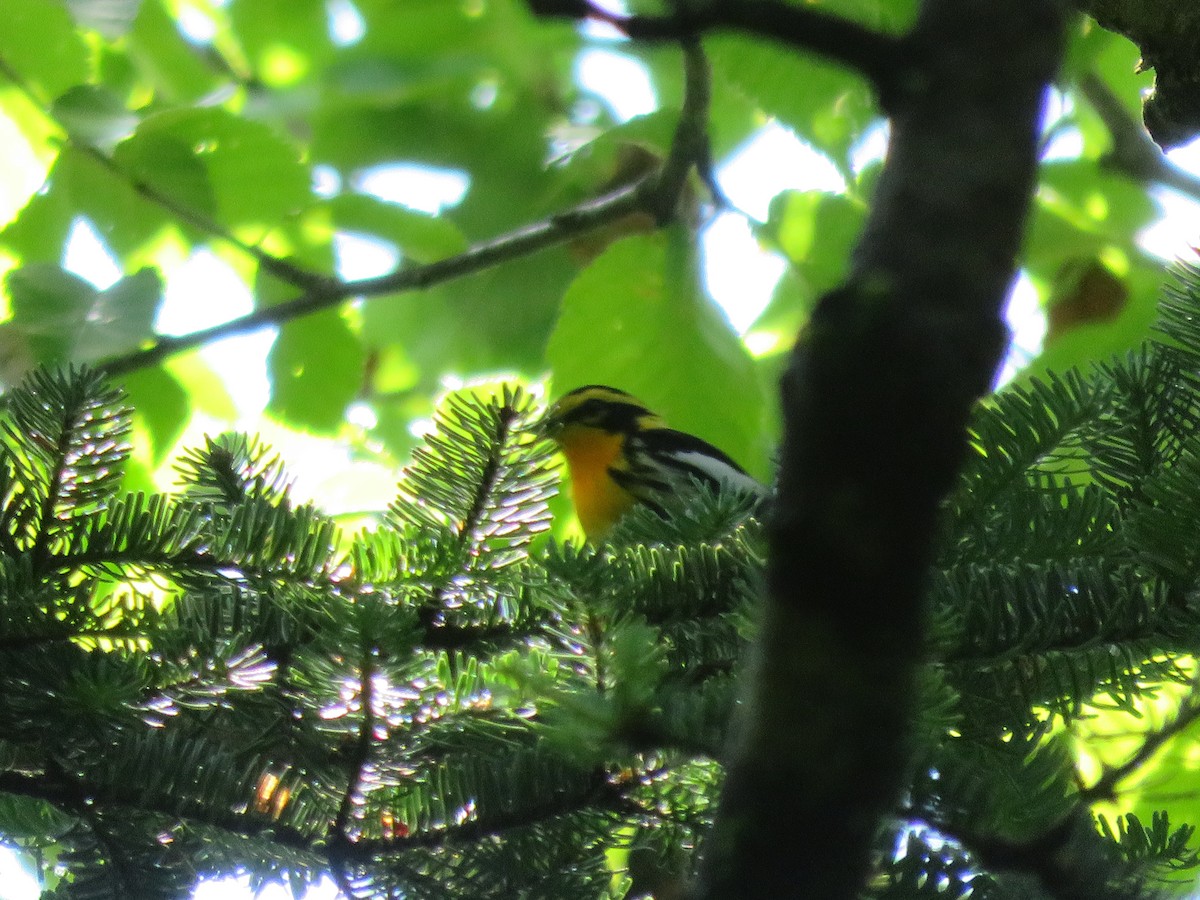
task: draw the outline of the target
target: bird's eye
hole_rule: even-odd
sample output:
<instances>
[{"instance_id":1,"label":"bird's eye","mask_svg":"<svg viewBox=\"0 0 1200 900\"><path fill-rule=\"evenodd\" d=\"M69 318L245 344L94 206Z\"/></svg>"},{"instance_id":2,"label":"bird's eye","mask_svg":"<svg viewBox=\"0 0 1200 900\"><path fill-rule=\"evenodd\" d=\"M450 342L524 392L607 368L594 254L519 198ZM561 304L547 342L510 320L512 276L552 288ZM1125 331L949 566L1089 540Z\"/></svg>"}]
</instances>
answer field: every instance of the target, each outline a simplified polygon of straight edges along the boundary
<instances>
[{"instance_id":1,"label":"bird's eye","mask_svg":"<svg viewBox=\"0 0 1200 900\"><path fill-rule=\"evenodd\" d=\"M601 418L604 412L604 404L595 397L584 402L577 410L577 417L582 421L587 421L591 422L596 421Z\"/></svg>"}]
</instances>

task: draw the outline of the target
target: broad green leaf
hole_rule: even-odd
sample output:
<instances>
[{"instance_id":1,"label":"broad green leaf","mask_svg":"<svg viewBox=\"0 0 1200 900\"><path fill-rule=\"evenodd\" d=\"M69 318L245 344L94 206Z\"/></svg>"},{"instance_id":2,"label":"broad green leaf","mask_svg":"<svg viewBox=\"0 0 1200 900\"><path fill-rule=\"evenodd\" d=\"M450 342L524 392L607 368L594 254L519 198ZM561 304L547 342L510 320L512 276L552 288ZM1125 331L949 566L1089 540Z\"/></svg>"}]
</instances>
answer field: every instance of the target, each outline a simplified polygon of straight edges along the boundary
<instances>
[{"instance_id":1,"label":"broad green leaf","mask_svg":"<svg viewBox=\"0 0 1200 900\"><path fill-rule=\"evenodd\" d=\"M150 85L156 96L169 103L190 103L210 94L221 82L218 72L206 62L204 55L196 52L196 48L182 37L176 22L163 7L162 0L143 0L132 29L125 39L129 56L143 80Z\"/></svg>"},{"instance_id":2,"label":"broad green leaf","mask_svg":"<svg viewBox=\"0 0 1200 900\"><path fill-rule=\"evenodd\" d=\"M38 362L59 362L71 359L78 332L96 301L98 293L91 284L57 266L38 263L9 272L5 281L13 317L6 326L19 334L27 344L34 360Z\"/></svg>"},{"instance_id":3,"label":"broad green leaf","mask_svg":"<svg viewBox=\"0 0 1200 900\"><path fill-rule=\"evenodd\" d=\"M153 319L161 298L162 287L157 271L146 269L122 279L103 292L82 279L56 266L36 263L10 272L6 281L13 315L9 326L25 338L35 359L44 362L94 362L135 349L153 335Z\"/></svg>"},{"instance_id":4,"label":"broad green leaf","mask_svg":"<svg viewBox=\"0 0 1200 900\"><path fill-rule=\"evenodd\" d=\"M850 149L864 129L879 116L870 91L864 80L835 66L787 48L743 36L721 35L705 43L712 61L714 77L723 79L742 91L766 113L776 117L816 149L825 154L840 168L846 177L850 176Z\"/></svg>"},{"instance_id":5,"label":"broad green leaf","mask_svg":"<svg viewBox=\"0 0 1200 900\"><path fill-rule=\"evenodd\" d=\"M145 268L121 279L97 296L97 301L89 316L89 329L84 333L89 346L104 349L98 358L133 349L153 335L153 323L162 299L163 284L159 273L155 269Z\"/></svg>"},{"instance_id":6,"label":"broad green leaf","mask_svg":"<svg viewBox=\"0 0 1200 900\"><path fill-rule=\"evenodd\" d=\"M0 58L24 81L39 91L47 101L58 96L71 87L87 80L89 53L84 41L75 30L73 22L64 5L48 0L6 0L2 7L3 21L0 30Z\"/></svg>"},{"instance_id":7,"label":"broad green leaf","mask_svg":"<svg viewBox=\"0 0 1200 900\"><path fill-rule=\"evenodd\" d=\"M679 227L661 233L631 237L612 245L574 281L563 300L561 313L545 355L558 394L587 383L608 384L630 392L664 415L672 426L698 434L726 451L759 477L766 477L768 444L764 431L764 400L751 359L721 313L699 287L689 236Z\"/></svg>"},{"instance_id":8,"label":"broad green leaf","mask_svg":"<svg viewBox=\"0 0 1200 900\"><path fill-rule=\"evenodd\" d=\"M228 9L231 23L256 74L265 84L276 88L290 85L311 75L314 69L323 67L332 49L329 40L329 12L323 0L233 0Z\"/></svg>"},{"instance_id":9,"label":"broad green leaf","mask_svg":"<svg viewBox=\"0 0 1200 900\"><path fill-rule=\"evenodd\" d=\"M754 330L779 332L781 345L790 345L819 297L842 282L849 268L849 257L865 219L866 206L845 196L816 191L804 192L786 191L776 196L771 203L768 221L755 229L758 237L766 246L779 250L791 264L778 284L767 307L754 324Z\"/></svg>"},{"instance_id":10,"label":"broad green leaf","mask_svg":"<svg viewBox=\"0 0 1200 900\"><path fill-rule=\"evenodd\" d=\"M910 26L915 18L919 5L918 0L806 0L806 5L823 8L828 13L851 19L879 30L898 32Z\"/></svg>"},{"instance_id":11,"label":"broad green leaf","mask_svg":"<svg viewBox=\"0 0 1200 900\"><path fill-rule=\"evenodd\" d=\"M783 253L806 282L814 295L825 292L840 283L848 269L849 257L865 219L867 210L864 205L843 195L814 191L804 192L784 191L772 199L767 222L755 230L759 239Z\"/></svg>"},{"instance_id":12,"label":"broad green leaf","mask_svg":"<svg viewBox=\"0 0 1200 900\"><path fill-rule=\"evenodd\" d=\"M1067 218L1078 227L1090 230L1121 243L1130 244L1136 231L1153 220L1157 212L1157 206L1142 187L1125 177L1106 170L1095 160L1077 159L1047 163L1042 167L1038 201Z\"/></svg>"},{"instance_id":13,"label":"broad green leaf","mask_svg":"<svg viewBox=\"0 0 1200 900\"><path fill-rule=\"evenodd\" d=\"M577 269L565 249L551 249L532 257L515 259L472 276L448 282L433 289L369 300L363 311L363 339L370 347L400 346L408 362L419 370L421 390L434 393L446 375L469 377L498 372L522 373L533 378L539 373L560 300Z\"/></svg>"},{"instance_id":14,"label":"broad green leaf","mask_svg":"<svg viewBox=\"0 0 1200 900\"><path fill-rule=\"evenodd\" d=\"M217 206L215 192L206 167L194 156L192 146L179 137L144 129L144 127L116 148L113 159L131 178L148 185L187 212L207 218L215 217Z\"/></svg>"},{"instance_id":15,"label":"broad green leaf","mask_svg":"<svg viewBox=\"0 0 1200 900\"><path fill-rule=\"evenodd\" d=\"M148 245L168 230L180 234L176 221L162 206L147 199L126 179L116 176L103 164L90 155L68 145L59 158L50 176L51 193L64 196L64 202L72 207L76 215L86 217L125 269L146 265Z\"/></svg>"},{"instance_id":16,"label":"broad green leaf","mask_svg":"<svg viewBox=\"0 0 1200 900\"><path fill-rule=\"evenodd\" d=\"M144 424L151 442L150 458L154 466L160 465L179 439L190 418L192 408L191 397L187 389L167 371L159 366L125 374L120 380L138 417Z\"/></svg>"},{"instance_id":17,"label":"broad green leaf","mask_svg":"<svg viewBox=\"0 0 1200 900\"><path fill-rule=\"evenodd\" d=\"M298 149L265 125L235 116L221 108L193 108L155 114L144 119L133 137L118 147L118 160L173 198L230 226L256 225L268 230L279 221L300 211L310 200L310 178L306 167L300 163ZM211 190L211 202L206 195L205 185Z\"/></svg>"},{"instance_id":18,"label":"broad green leaf","mask_svg":"<svg viewBox=\"0 0 1200 900\"><path fill-rule=\"evenodd\" d=\"M67 8L79 27L98 31L107 39L114 40L122 37L128 33L144 0L66 0Z\"/></svg>"},{"instance_id":19,"label":"broad green leaf","mask_svg":"<svg viewBox=\"0 0 1200 900\"><path fill-rule=\"evenodd\" d=\"M52 181L49 190L34 195L16 218L0 232L0 247L23 263L45 263L56 262L61 258L64 246L75 212L67 192L57 187Z\"/></svg>"},{"instance_id":20,"label":"broad green leaf","mask_svg":"<svg viewBox=\"0 0 1200 900\"><path fill-rule=\"evenodd\" d=\"M238 411L226 385L212 370L196 351L170 357L164 365L165 372L186 389L194 409L221 421L232 422L237 419Z\"/></svg>"},{"instance_id":21,"label":"broad green leaf","mask_svg":"<svg viewBox=\"0 0 1200 900\"><path fill-rule=\"evenodd\" d=\"M341 423L346 408L361 391L363 379L364 354L361 344L337 310L330 310L289 323L281 329L269 355L268 362L272 385L270 411L280 418L301 428L322 432L335 431Z\"/></svg>"},{"instance_id":22,"label":"broad green leaf","mask_svg":"<svg viewBox=\"0 0 1200 900\"><path fill-rule=\"evenodd\" d=\"M133 132L138 122L138 117L124 106L120 98L102 86L90 85L79 85L70 89L56 100L52 108L52 113L58 121L64 125L72 137L106 150L110 149Z\"/></svg>"},{"instance_id":23,"label":"broad green leaf","mask_svg":"<svg viewBox=\"0 0 1200 900\"><path fill-rule=\"evenodd\" d=\"M405 256L419 262L428 262L454 255L466 249L466 239L448 218L430 216L398 204L361 194L343 194L329 200L335 227L341 231L366 233L387 240L401 249Z\"/></svg>"},{"instance_id":24,"label":"broad green leaf","mask_svg":"<svg viewBox=\"0 0 1200 900\"><path fill-rule=\"evenodd\" d=\"M1018 376L1021 380L1043 376L1048 372L1062 372L1076 365L1086 369L1096 362L1101 362L1136 347L1151 336L1152 328L1157 316L1157 300L1165 276L1160 263L1136 257L1134 263L1121 275L1129 295L1124 307L1113 320L1080 325L1047 345L1036 359Z\"/></svg>"}]
</instances>

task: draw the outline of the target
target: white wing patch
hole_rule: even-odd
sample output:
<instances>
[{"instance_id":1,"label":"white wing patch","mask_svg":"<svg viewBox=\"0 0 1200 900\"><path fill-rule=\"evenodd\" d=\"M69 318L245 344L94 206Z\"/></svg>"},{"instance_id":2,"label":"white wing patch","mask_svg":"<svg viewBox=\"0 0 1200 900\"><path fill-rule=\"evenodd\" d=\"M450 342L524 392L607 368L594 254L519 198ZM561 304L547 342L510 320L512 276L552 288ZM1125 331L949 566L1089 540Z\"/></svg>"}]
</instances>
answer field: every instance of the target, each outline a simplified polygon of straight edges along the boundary
<instances>
[{"instance_id":1,"label":"white wing patch","mask_svg":"<svg viewBox=\"0 0 1200 900\"><path fill-rule=\"evenodd\" d=\"M682 469L691 469L699 475L710 477L723 487L760 496L766 495L766 488L750 476L731 467L722 461L704 453L696 451L675 451L669 455L672 463Z\"/></svg>"}]
</instances>

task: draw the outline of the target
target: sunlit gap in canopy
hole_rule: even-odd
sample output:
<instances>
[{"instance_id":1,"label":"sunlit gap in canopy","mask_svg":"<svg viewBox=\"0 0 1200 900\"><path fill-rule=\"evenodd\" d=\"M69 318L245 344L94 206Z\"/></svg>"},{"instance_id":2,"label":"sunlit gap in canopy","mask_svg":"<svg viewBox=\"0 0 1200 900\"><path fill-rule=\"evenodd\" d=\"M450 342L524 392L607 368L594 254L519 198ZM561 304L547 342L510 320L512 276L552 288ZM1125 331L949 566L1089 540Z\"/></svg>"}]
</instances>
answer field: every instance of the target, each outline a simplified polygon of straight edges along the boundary
<instances>
[{"instance_id":1,"label":"sunlit gap in canopy","mask_svg":"<svg viewBox=\"0 0 1200 900\"><path fill-rule=\"evenodd\" d=\"M201 879L192 893L192 900L230 900L230 898L244 898L244 900L335 900L340 896L336 884L330 876L324 875L301 893L293 893L288 886L280 883L273 883L255 890L251 887L251 879L248 875Z\"/></svg>"},{"instance_id":2,"label":"sunlit gap in canopy","mask_svg":"<svg viewBox=\"0 0 1200 900\"><path fill-rule=\"evenodd\" d=\"M1140 232L1137 239L1143 249L1164 260L1194 263L1200 262L1200 204L1195 197L1166 186L1155 186L1149 192L1160 208L1161 218ZM1165 153L1169 162L1195 176L1200 176L1200 137L1173 149Z\"/></svg>"},{"instance_id":3,"label":"sunlit gap in canopy","mask_svg":"<svg viewBox=\"0 0 1200 900\"><path fill-rule=\"evenodd\" d=\"M36 900L42 895L42 889L37 880L25 864L27 859L12 848L0 846L0 883L3 887L2 897L6 900Z\"/></svg>"},{"instance_id":4,"label":"sunlit gap in canopy","mask_svg":"<svg viewBox=\"0 0 1200 900\"><path fill-rule=\"evenodd\" d=\"M359 171L352 176L351 183L356 191L430 215L436 215L461 203L470 187L470 177L461 170L398 162L381 164ZM337 232L333 238L339 276L347 281L379 276L395 269L402 259L399 250L394 244L377 236L351 232ZM337 176L314 171L314 178L318 183Z\"/></svg>"},{"instance_id":5,"label":"sunlit gap in canopy","mask_svg":"<svg viewBox=\"0 0 1200 900\"><path fill-rule=\"evenodd\" d=\"M62 268L78 276L100 290L106 290L122 278L122 271L115 258L88 219L77 215L72 221L63 253Z\"/></svg>"},{"instance_id":6,"label":"sunlit gap in canopy","mask_svg":"<svg viewBox=\"0 0 1200 900\"><path fill-rule=\"evenodd\" d=\"M1024 270L1019 270L1007 300L1004 315L1009 332L1009 344L1007 352L995 380L995 388L1006 384L1040 354L1047 329L1047 319L1036 288Z\"/></svg>"},{"instance_id":7,"label":"sunlit gap in canopy","mask_svg":"<svg viewBox=\"0 0 1200 900\"><path fill-rule=\"evenodd\" d=\"M329 0L325 3L329 36L334 45L340 47L352 46L360 41L366 32L366 24L361 14L351 0Z\"/></svg>"},{"instance_id":8,"label":"sunlit gap in canopy","mask_svg":"<svg viewBox=\"0 0 1200 900\"><path fill-rule=\"evenodd\" d=\"M1072 96L1062 91L1055 89L1048 92L1042 113L1043 117L1043 145L1041 155L1042 162L1061 160L1073 160L1079 158L1083 150L1083 138L1072 117L1074 113L1075 106Z\"/></svg>"},{"instance_id":9,"label":"sunlit gap in canopy","mask_svg":"<svg viewBox=\"0 0 1200 900\"><path fill-rule=\"evenodd\" d=\"M462 202L470 186L470 177L461 170L407 162L396 162L377 165L359 171L351 179L353 187L358 191L386 201L398 203L418 211L435 215Z\"/></svg>"},{"instance_id":10,"label":"sunlit gap in canopy","mask_svg":"<svg viewBox=\"0 0 1200 900\"><path fill-rule=\"evenodd\" d=\"M211 0L207 3L200 3L195 0L177 0L175 7L174 18L183 37L195 44L210 44L217 35L218 26L212 7L225 7L227 0Z\"/></svg>"},{"instance_id":11,"label":"sunlit gap in canopy","mask_svg":"<svg viewBox=\"0 0 1200 900\"><path fill-rule=\"evenodd\" d=\"M250 292L242 280L225 261L207 248L198 248L183 263L168 270L163 299L155 324L156 331L165 335L183 335L221 324L249 313L254 309ZM266 368L266 356L278 333L278 327L266 326L249 333L230 336L207 344L198 353L227 387L240 419L249 419L261 414L269 398L270 386Z\"/></svg>"},{"instance_id":12,"label":"sunlit gap in canopy","mask_svg":"<svg viewBox=\"0 0 1200 900\"><path fill-rule=\"evenodd\" d=\"M711 295L722 306L736 331L745 333L769 303L773 291L787 264L782 257L761 247L752 232L751 221L766 222L772 197L785 190L842 192L846 184L830 161L779 124L771 122L761 128L716 170L717 182L735 210L718 214L709 223L702 236L706 281Z\"/></svg>"}]
</instances>

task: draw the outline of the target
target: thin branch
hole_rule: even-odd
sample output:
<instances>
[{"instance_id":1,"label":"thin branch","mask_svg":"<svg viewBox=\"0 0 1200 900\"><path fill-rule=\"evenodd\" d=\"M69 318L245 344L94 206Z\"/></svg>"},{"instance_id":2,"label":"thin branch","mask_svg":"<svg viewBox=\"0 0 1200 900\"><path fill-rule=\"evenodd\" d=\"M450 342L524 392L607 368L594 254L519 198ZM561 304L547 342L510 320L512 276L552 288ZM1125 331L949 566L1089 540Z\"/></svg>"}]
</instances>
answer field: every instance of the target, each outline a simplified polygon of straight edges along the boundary
<instances>
[{"instance_id":1,"label":"thin branch","mask_svg":"<svg viewBox=\"0 0 1200 900\"><path fill-rule=\"evenodd\" d=\"M229 244L252 258L265 270L285 281L299 287L307 287L329 282L329 276L309 271L243 241L207 217L177 201L148 183L127 172L110 156L96 146L82 139L54 115L53 110L5 59L0 56L0 74L22 93L45 119L67 136L69 146L130 186L132 190L145 200L159 206L183 224Z\"/></svg>"},{"instance_id":2,"label":"thin branch","mask_svg":"<svg viewBox=\"0 0 1200 900\"><path fill-rule=\"evenodd\" d=\"M312 286L295 299L236 318L216 326L179 336L161 338L146 348L106 360L98 366L109 375L117 375L154 365L171 356L228 337L282 324L335 306L351 297L370 297L429 288L556 245L636 212L651 212L664 206L652 177L601 198L584 203L484 243L478 244L455 256L424 265L405 265L386 275L351 281L335 280Z\"/></svg>"},{"instance_id":3,"label":"thin branch","mask_svg":"<svg viewBox=\"0 0 1200 900\"><path fill-rule=\"evenodd\" d=\"M1169 161L1140 122L1132 115L1104 81L1094 73L1089 73L1079 84L1082 93L1103 121L1112 138L1113 146L1103 162L1135 180L1163 185L1193 198L1200 199L1200 177L1183 169Z\"/></svg>"},{"instance_id":4,"label":"thin branch","mask_svg":"<svg viewBox=\"0 0 1200 900\"><path fill-rule=\"evenodd\" d=\"M229 244L255 260L262 269L288 283L303 288L324 286L337 280L330 276L305 269L242 240L204 215L175 200L152 185L127 172L110 156L98 148L72 135L70 139L70 146L130 186L140 197L162 208L178 221L189 227Z\"/></svg>"},{"instance_id":5,"label":"thin branch","mask_svg":"<svg viewBox=\"0 0 1200 900\"><path fill-rule=\"evenodd\" d=\"M598 770L580 784L578 790L556 794L538 805L502 811L433 830L397 837L336 842L336 849L329 841L327 833L311 834L263 815L209 807L193 799L178 797L174 801L140 796L135 801L119 793L114 786L99 786L52 773L0 772L0 792L41 800L75 814L77 804L85 803L99 813L147 814L209 827L245 837L259 837L290 849L312 853L334 865L344 860L366 864L409 848L431 848L501 836L510 831L526 828L588 809L641 816L644 809L626 796L621 786L612 783L606 773Z\"/></svg>"},{"instance_id":6,"label":"thin branch","mask_svg":"<svg viewBox=\"0 0 1200 900\"><path fill-rule=\"evenodd\" d=\"M356 743L351 758L351 773L331 830L330 853L338 861L333 870L341 891L347 896L353 896L350 881L350 874L346 868L348 860L342 855L346 847L354 843L348 832L350 819L358 800L370 754L375 726L373 681L374 677L373 655L374 649L370 642L364 642L360 664L360 702L362 706L362 718Z\"/></svg>"},{"instance_id":7,"label":"thin branch","mask_svg":"<svg viewBox=\"0 0 1200 900\"><path fill-rule=\"evenodd\" d=\"M674 133L670 152L657 176L655 199L661 205L652 211L658 224L665 224L675 219L690 170L695 166L703 178L707 178L711 190L716 184L712 177L709 139L710 73L703 51L698 42L688 39L683 45L683 54L685 74L685 92L679 120ZM719 191L714 191L715 196L720 197Z\"/></svg>"},{"instance_id":8,"label":"thin branch","mask_svg":"<svg viewBox=\"0 0 1200 900\"><path fill-rule=\"evenodd\" d=\"M470 248L460 254L423 265L405 264L382 276L348 281L306 270L244 242L211 221L121 169L110 157L91 145L73 139L72 144L82 153L127 183L143 198L158 205L184 224L231 244L255 259L261 267L303 291L294 299L185 335L160 337L147 347L103 361L97 366L112 377L151 366L173 355L216 341L274 326L333 307L352 297L364 298L425 289L552 247L635 213L647 213L661 224L674 220L689 171L695 165L703 177L708 169L707 119L708 109L708 75L699 47L685 48L686 89L681 117L669 155L658 172L604 196L584 202ZM0 72L27 95L50 120L62 127L15 71L0 59Z\"/></svg>"},{"instance_id":9,"label":"thin branch","mask_svg":"<svg viewBox=\"0 0 1200 900\"><path fill-rule=\"evenodd\" d=\"M1096 864L1102 860L1102 845L1086 805L1077 804L1059 820L1048 824L1038 832L1018 840L995 834L987 835L975 833L970 826L960 827L938 821L936 828L959 843L985 866L992 870L1021 872L1035 879L1046 896L1060 900L1129 900L1150 895L1129 892L1129 883L1114 882L1111 868ZM918 814L914 818L919 820L924 817Z\"/></svg>"},{"instance_id":10,"label":"thin branch","mask_svg":"<svg viewBox=\"0 0 1200 900\"><path fill-rule=\"evenodd\" d=\"M1184 699L1174 719L1162 728L1146 735L1140 747L1127 761L1118 766L1108 768L1094 784L1080 790L1079 795L1084 803L1116 800L1117 788L1120 783L1133 775L1150 761L1165 744L1200 718L1200 689L1194 688Z\"/></svg>"},{"instance_id":11,"label":"thin branch","mask_svg":"<svg viewBox=\"0 0 1200 900\"><path fill-rule=\"evenodd\" d=\"M528 0L532 9L538 15L601 21L613 26L634 39L647 42L686 41L704 32L725 29L745 32L794 46L820 55L858 71L871 80L885 96L901 77L908 50L904 40L810 6L763 0L712 0L708 2L678 3L675 15L618 15L588 0Z\"/></svg>"}]
</instances>

